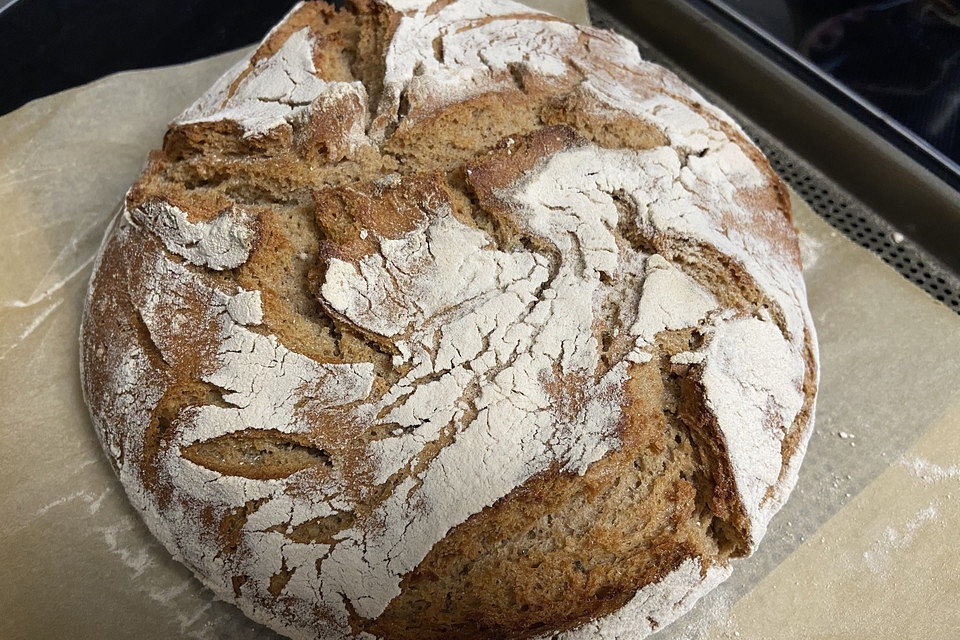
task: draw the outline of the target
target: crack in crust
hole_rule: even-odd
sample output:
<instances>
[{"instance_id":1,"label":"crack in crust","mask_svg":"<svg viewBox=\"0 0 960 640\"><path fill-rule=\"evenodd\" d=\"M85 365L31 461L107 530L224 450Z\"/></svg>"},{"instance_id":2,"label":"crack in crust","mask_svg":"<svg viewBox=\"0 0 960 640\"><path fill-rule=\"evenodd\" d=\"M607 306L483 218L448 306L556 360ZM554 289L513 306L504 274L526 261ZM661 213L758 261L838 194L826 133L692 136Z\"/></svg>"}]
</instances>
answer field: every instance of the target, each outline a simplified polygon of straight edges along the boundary
<instances>
[{"instance_id":1,"label":"crack in crust","mask_svg":"<svg viewBox=\"0 0 960 640\"><path fill-rule=\"evenodd\" d=\"M341 11L313 1L295 7L248 61L238 65L174 122L127 199L123 217L108 235L92 280L83 329L84 391L105 449L153 533L221 596L290 637L479 638L639 638L667 623L730 571L728 559L750 553L791 489L812 427L818 373L815 335L806 306L796 239L783 186L737 126L665 70L641 60L632 44L611 33L569 24L509 1L357 0Z\"/></svg>"}]
</instances>

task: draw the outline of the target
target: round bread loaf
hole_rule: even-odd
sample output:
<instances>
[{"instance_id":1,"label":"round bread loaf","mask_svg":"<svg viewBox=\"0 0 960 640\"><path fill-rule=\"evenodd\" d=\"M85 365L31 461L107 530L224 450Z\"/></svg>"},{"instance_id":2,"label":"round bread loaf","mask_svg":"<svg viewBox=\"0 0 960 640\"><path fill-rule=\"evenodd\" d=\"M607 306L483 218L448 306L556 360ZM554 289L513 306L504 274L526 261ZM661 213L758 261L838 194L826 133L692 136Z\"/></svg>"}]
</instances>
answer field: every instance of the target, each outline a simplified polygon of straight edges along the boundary
<instances>
[{"instance_id":1,"label":"round bread loaf","mask_svg":"<svg viewBox=\"0 0 960 640\"><path fill-rule=\"evenodd\" d=\"M681 614L730 572L730 559L751 553L792 488L811 430L819 369L787 192L760 152L733 122L667 71L640 58L634 44L610 32L571 24L506 0L356 0L341 11L318 1L298 5L255 51L172 124L107 235L91 283L82 330L84 389L96 429L130 499L158 539L222 599L235 602L248 616L294 638L454 639L459 638L640 639Z\"/></svg>"}]
</instances>

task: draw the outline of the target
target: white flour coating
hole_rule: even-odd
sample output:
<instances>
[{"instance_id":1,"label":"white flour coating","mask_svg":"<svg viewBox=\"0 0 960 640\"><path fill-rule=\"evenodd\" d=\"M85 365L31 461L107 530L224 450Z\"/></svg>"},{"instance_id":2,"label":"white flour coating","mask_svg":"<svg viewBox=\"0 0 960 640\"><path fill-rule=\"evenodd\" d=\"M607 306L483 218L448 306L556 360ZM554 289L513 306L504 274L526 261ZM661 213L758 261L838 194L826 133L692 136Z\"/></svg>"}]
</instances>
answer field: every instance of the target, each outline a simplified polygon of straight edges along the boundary
<instances>
[{"instance_id":1,"label":"white flour coating","mask_svg":"<svg viewBox=\"0 0 960 640\"><path fill-rule=\"evenodd\" d=\"M726 142L701 151L702 157L684 156L675 148L663 147L641 151L582 146L559 152L550 157L533 177L530 192L542 199L541 210L550 211L549 207L591 206L596 208L603 224L615 223L617 212L614 195L628 200L638 211L637 222L640 228L703 242L736 259L777 304L784 314L787 331L793 344L802 346L804 321L798 301L805 299L803 280L795 265L780 262L776 257L778 250L771 240L755 234L751 227L732 228L724 223L723 217L744 219L743 206L735 198L738 189L759 187L764 183L761 174L738 146ZM588 245L583 250L592 259L602 259L599 254L610 251L611 236L594 230L590 235L591 243L606 242L608 246ZM782 217L782 212L772 211L765 215ZM605 167L603 172L596 171L595 167Z\"/></svg>"},{"instance_id":2,"label":"white flour coating","mask_svg":"<svg viewBox=\"0 0 960 640\"><path fill-rule=\"evenodd\" d=\"M326 562L360 569L359 583L337 586L363 617L376 617L399 592L399 582L451 528L500 498L557 460L568 470L580 473L617 443L613 434L622 419L619 407L627 366L614 367L593 389L581 412L566 417L564 403L550 394L542 381L552 377L553 364L559 360L563 375L588 377L597 366L598 356L591 330L593 318L592 295L599 285L600 268L616 268L616 246L608 229L601 229L592 211L570 212L569 220L549 222L534 215L527 221L561 247L562 257L557 273L550 279L545 256L521 252L507 253L489 248L487 235L460 223L443 209L434 220L396 240L381 239L381 252L364 259L358 267L334 259L320 293L329 305L359 327L397 339L396 345L414 367L386 399L406 398L383 419L413 429L409 434L376 442L371 449L380 468L375 479L382 480L410 464L426 442L436 439L444 427L453 424L458 434L419 477L419 485L396 491L374 514L385 526L369 532L358 531L335 548ZM471 384L481 390L474 404L479 414L467 425L457 426L455 419L464 412L459 401ZM607 235L606 249L594 261L592 252L584 270L573 246L592 247L598 234ZM418 379L438 375L432 382L417 385Z\"/></svg>"},{"instance_id":3,"label":"white flour coating","mask_svg":"<svg viewBox=\"0 0 960 640\"><path fill-rule=\"evenodd\" d=\"M276 54L257 63L235 88L231 96L228 91L239 74L247 68L247 64L240 64L229 71L202 97L177 118L176 125L223 120L235 121L243 128L245 137L264 134L278 127L287 126L289 122L307 112L316 99L321 98L318 108L323 106L322 98L326 95L328 99L337 95L356 94L364 105L367 100L365 87L359 82L327 82L317 77L313 59L313 42L307 27L292 34Z\"/></svg>"},{"instance_id":4,"label":"white flour coating","mask_svg":"<svg viewBox=\"0 0 960 640\"><path fill-rule=\"evenodd\" d=\"M432 4L433 0L384 0L384 2L396 11L403 13L415 12L425 10Z\"/></svg>"},{"instance_id":5,"label":"white flour coating","mask_svg":"<svg viewBox=\"0 0 960 640\"><path fill-rule=\"evenodd\" d=\"M531 294L548 277L544 258L531 254L511 254L486 250L489 240L484 232L464 226L446 211L437 220L399 239L381 239L381 252L370 256L358 265L334 259L330 262L321 294L330 306L359 326L384 336L393 337L425 322L466 299L480 305L492 296L495 304L510 304L515 298L526 304L532 301ZM496 319L490 317L487 332L492 330Z\"/></svg>"},{"instance_id":6,"label":"white flour coating","mask_svg":"<svg viewBox=\"0 0 960 640\"><path fill-rule=\"evenodd\" d=\"M781 468L780 443L803 404L804 332L815 343L800 272L792 255L755 227L782 222L782 211L752 205L754 192L770 190L770 180L721 127L732 122L684 85L641 60L634 44L607 32L536 18L545 15L506 0L459 0L428 15L424 0L390 0L403 15L387 49L382 94L374 105L360 82L327 82L317 77L309 28L292 33L276 54L258 62L229 93L247 63L236 66L178 119L177 124L234 120L249 137L300 124L318 110L335 111L344 100L358 100L365 110L345 131L346 149L382 140L421 108L442 106L493 90L514 90L517 68L552 80L580 74L580 87L610 113L626 112L658 129L669 143L653 150L608 149L586 143L554 153L498 196L513 209L523 230L550 243L557 253L498 250L486 233L460 223L447 208L425 211L424 222L398 238L377 238L381 250L357 261L330 259L319 295L329 310L395 346L394 365L411 369L379 401L368 400L375 377L372 364L318 363L264 334L260 291L222 291L207 277L160 253L130 297L152 340L166 361L176 363L185 342L205 355L199 379L222 390L222 403L184 409L175 417L175 436L157 454L158 476L173 492L163 508L140 477L144 426L170 380L138 343L109 345L111 410L95 419L107 450L117 459L123 439L122 481L156 536L221 598L237 601L247 614L292 637L351 637L348 611L376 618L400 592L400 581L456 526L554 464L579 475L618 445L628 367L654 357L658 331L698 327L705 339L702 349L673 357L701 378L706 402L726 441L738 493L751 524L753 545L793 486L813 420L804 428L796 454ZM356 425L384 427L388 433L359 452L361 481L373 488L400 473L403 479L370 516L336 532L330 543L297 543L285 533L314 519L349 515L363 496L336 465L322 473L310 468L273 481L224 475L181 457L181 447L235 433L269 430L314 439L316 415L336 410L346 439L361 435ZM161 202L128 213L127 222L158 237L169 252L214 270L237 268L248 259L255 235L253 221L240 210L228 209L209 222L190 223L185 212ZM641 638L677 617L730 572L719 563L702 575L700 560L689 559L657 584L646 585L621 611L561 635L566 640ZM697 265L699 244L727 255L782 317L784 332L769 318L735 316L674 262ZM621 297L623 329L635 341L632 352L595 379L600 360L594 326L600 302L628 275L638 290ZM210 504L219 515L246 507L243 536L233 557L226 557L190 509ZM616 231L624 215L643 233L668 239L671 250L656 255L619 243ZM266 605L272 575L293 572L284 588L294 617L282 618ZM441 437L453 440L430 460L423 449ZM115 241L127 242L133 228L121 222ZM581 398L554 388L557 373ZM657 80L624 83L624 70ZM203 318L188 318L179 311L199 308ZM411 116L400 116L404 97ZM230 578L247 576L239 588Z\"/></svg>"},{"instance_id":7,"label":"white flour coating","mask_svg":"<svg viewBox=\"0 0 960 640\"><path fill-rule=\"evenodd\" d=\"M176 363L178 343L200 339L191 325L176 327L168 321L170 308L182 307L191 301L206 300L205 317L220 328L210 369L200 377L224 390L223 400L231 406L210 405L185 409L177 418L182 427L172 445L160 453L158 468L174 493L169 505L163 510L138 478L137 464L124 464L119 471L134 504L140 508L153 533L200 577L220 598L233 599L233 588L228 576L234 572L248 572L253 583L264 588L284 563L291 569L303 569L298 580L290 580L287 591L315 601L316 563L329 550L322 544L296 544L277 531L264 530L286 523L290 526L348 509L350 505L342 500L343 482L334 475L315 493L292 493L286 490L301 479L308 481L308 470L281 480L258 480L221 474L196 464L179 455L180 447L240 431L271 429L287 433L310 434L312 423L304 418L305 413L363 400L369 394L374 372L371 364L322 364L283 347L274 336L264 336L245 327L263 320L259 292L245 290L229 296L211 287L205 278L160 254L145 272L148 279L142 283L143 295L137 307L153 341L166 360ZM226 507L238 507L253 500L262 501L245 525L247 554L240 567L229 568L216 552L218 543L197 536L200 525L184 506L183 498ZM151 377L121 368L117 392L132 378L142 381ZM124 358L133 365L147 359L137 345ZM131 399L134 408L157 402L158 396ZM141 455L129 438L126 451L127 461ZM336 609L343 609L342 599L336 599ZM121 228L120 237L126 236L130 228ZM258 619L267 614L259 609Z\"/></svg>"},{"instance_id":8,"label":"white flour coating","mask_svg":"<svg viewBox=\"0 0 960 640\"><path fill-rule=\"evenodd\" d=\"M507 72L510 65L520 61L528 67L548 76L560 76L568 71L567 63L556 56L554 52L566 46L578 33L578 27L563 21L521 20L496 20L475 28L457 32L451 31L443 37L444 49L443 65L450 67L486 68L494 72Z\"/></svg>"},{"instance_id":9,"label":"white flour coating","mask_svg":"<svg viewBox=\"0 0 960 640\"><path fill-rule=\"evenodd\" d=\"M630 328L630 333L638 337L638 347L652 344L657 333L666 330L675 330L698 325L709 313L717 308L717 301L710 292L659 255L652 255L648 261L648 274L643 283L636 320Z\"/></svg>"},{"instance_id":10,"label":"white flour coating","mask_svg":"<svg viewBox=\"0 0 960 640\"><path fill-rule=\"evenodd\" d=\"M701 379L708 408L714 415L726 442L728 455L738 492L749 519L751 540L754 545L761 539L773 514L765 504L765 496L769 487L776 485L781 469L781 444L803 403L802 386L805 366L802 356L783 337L775 325L752 318L729 320L716 327L702 353L703 365Z\"/></svg>"},{"instance_id":11,"label":"white flour coating","mask_svg":"<svg viewBox=\"0 0 960 640\"><path fill-rule=\"evenodd\" d=\"M541 48L546 42L539 37L539 32L548 30L542 20L533 21L532 32L527 29L528 41L522 42L513 37L521 21L506 19L493 21L499 28L485 28L492 38L479 43L483 48L477 50L477 43L469 40L478 20L513 15L543 16L544 14L511 0L462 0L449 4L432 14L425 12L430 3L403 0L393 0L404 13L386 51L382 95L376 110L377 116L370 134L373 139L382 139L387 128L399 120L398 110L405 91L416 81L419 91L432 96L438 106L471 97L462 81L466 69L480 70L489 77L491 72L505 72L507 62L521 62L532 55L541 61L547 59L553 73L562 70L556 56L543 55ZM487 82L471 83L478 92L487 91L495 86L506 87L514 83L506 72L501 78L491 78ZM440 41L444 58L438 62L434 49L434 42ZM444 93L443 88L460 87L454 94ZM484 57L500 67L488 67ZM576 30L574 26L563 24L566 28Z\"/></svg>"},{"instance_id":12,"label":"white flour coating","mask_svg":"<svg viewBox=\"0 0 960 640\"><path fill-rule=\"evenodd\" d=\"M714 565L704 572L699 559L689 558L660 581L647 585L638 591L631 600L618 611L569 631L559 634L556 640L641 640L680 617L692 608L698 599L729 577L731 570L729 566ZM539 640L545 640L553 636L544 636Z\"/></svg>"},{"instance_id":13,"label":"white flour coating","mask_svg":"<svg viewBox=\"0 0 960 640\"><path fill-rule=\"evenodd\" d=\"M567 232L576 228L577 248L587 266L610 269L617 263L616 246L609 229L616 225L618 211L613 195L628 200L635 206L638 226L695 237L738 257L761 286L769 281L795 284L788 291L772 283L771 298L782 302L787 322L804 324L796 299L804 299L802 278L769 260L759 261L757 248L764 240L718 228L718 222L706 212L735 212L734 185L757 185L761 176L736 145L725 143L696 157L688 157L686 167L674 149L660 148L648 151L612 150L589 146L558 152L540 165L510 196L515 198L532 231L549 237L550 226ZM782 464L779 445L803 404L803 334L794 327L789 343L773 323L751 319L725 322L708 331L711 346L691 362L704 362L704 383L708 403L729 443L730 458L741 500L750 518L752 544L759 542L780 502L763 499L769 487L776 487ZM678 271L659 273L665 261L656 255L647 262L653 279L645 283L635 327L642 339L649 340L649 331L695 325L716 306L711 295ZM675 280L671 289L664 289L659 282L662 277ZM572 237L564 234L557 246Z\"/></svg>"},{"instance_id":14,"label":"white flour coating","mask_svg":"<svg viewBox=\"0 0 960 640\"><path fill-rule=\"evenodd\" d=\"M646 67L633 43L600 30L558 22L508 17L532 13L528 8L509 1L460 0L429 15L423 10L403 16L387 52L383 94L377 108L382 128L396 121L401 96L432 82L444 86L454 84L444 79L454 77L462 88L464 72L484 72L490 81L472 83L480 91L490 91L490 83L501 77L505 87L512 84L507 70L515 63L543 76L561 76L574 67L586 76L580 87L615 109L620 109L650 123L666 135L670 145L654 152L673 156L631 163L633 169L663 162L657 181L619 171L621 180L649 191L650 197L639 193L638 204L645 211L644 222L659 230L667 229L679 235L708 243L737 260L780 307L792 343L801 344L805 322L796 302L806 297L797 265L770 257L780 251L751 227L731 228L724 223L724 212L742 218L743 205L737 201L738 190L763 187L766 181L755 165L725 133L685 103L660 92L623 83L609 68L584 53L577 40L585 34L595 38L590 51L603 49L608 60L615 60L617 68ZM588 147L569 161L567 172L588 172L584 167L612 165L618 152ZM678 81L669 90L701 104L705 112L731 126L731 120ZM439 91L423 91L437 107L470 97L461 91L438 98ZM432 44L439 38L442 44L443 60L437 61ZM470 22L496 18L475 28L465 28ZM720 211L704 210L704 199ZM383 132L371 131L372 137L383 136ZM778 209L765 215L782 216Z\"/></svg>"},{"instance_id":15,"label":"white flour coating","mask_svg":"<svg viewBox=\"0 0 960 640\"><path fill-rule=\"evenodd\" d=\"M244 263L248 259L255 233L252 227L253 219L235 208L224 211L211 221L192 223L188 220L186 213L175 206L165 202L148 202L125 214L135 225L144 227L161 239L168 250L185 258L193 264L219 270L234 268Z\"/></svg>"}]
</instances>

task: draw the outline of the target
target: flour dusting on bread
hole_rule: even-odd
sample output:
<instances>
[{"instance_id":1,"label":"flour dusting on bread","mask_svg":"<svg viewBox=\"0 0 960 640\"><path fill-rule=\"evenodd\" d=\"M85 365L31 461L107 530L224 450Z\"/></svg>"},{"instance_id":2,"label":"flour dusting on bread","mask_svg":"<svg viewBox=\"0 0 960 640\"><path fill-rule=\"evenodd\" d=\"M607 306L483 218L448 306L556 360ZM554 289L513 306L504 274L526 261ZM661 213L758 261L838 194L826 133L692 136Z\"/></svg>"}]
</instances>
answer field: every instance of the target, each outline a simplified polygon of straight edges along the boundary
<instances>
[{"instance_id":1,"label":"flour dusting on bread","mask_svg":"<svg viewBox=\"0 0 960 640\"><path fill-rule=\"evenodd\" d=\"M101 438L133 502L157 537L217 594L282 633L296 638L641 638L670 622L730 573L730 558L751 553L792 487L812 427L817 378L816 347L787 199L767 163L734 123L665 70L641 60L634 44L610 32L570 24L508 0L357 0L341 11L314 1L296 6L251 58L234 67L174 122L107 238L91 284L83 330L84 390Z\"/></svg>"}]
</instances>

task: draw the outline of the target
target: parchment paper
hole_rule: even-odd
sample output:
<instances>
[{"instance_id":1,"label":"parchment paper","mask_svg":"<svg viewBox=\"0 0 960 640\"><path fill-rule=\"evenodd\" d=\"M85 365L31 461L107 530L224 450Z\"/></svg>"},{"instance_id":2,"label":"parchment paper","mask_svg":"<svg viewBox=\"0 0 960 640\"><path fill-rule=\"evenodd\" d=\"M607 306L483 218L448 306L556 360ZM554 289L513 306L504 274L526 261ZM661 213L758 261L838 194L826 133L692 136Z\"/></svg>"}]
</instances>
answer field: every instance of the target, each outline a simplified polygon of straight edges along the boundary
<instances>
[{"instance_id":1,"label":"parchment paper","mask_svg":"<svg viewBox=\"0 0 960 640\"><path fill-rule=\"evenodd\" d=\"M0 638L275 638L211 595L150 536L126 500L97 443L79 392L77 331L90 266L106 224L170 121L248 49L177 67L123 73L31 103L0 119L0 580ZM757 554L738 563L732 578L660 638L952 638L960 624L960 561L956 537L960 516L960 319L870 254L837 234L795 197L811 305L820 338L823 374L814 435L794 495L776 518ZM581 1L543 2L539 5L583 22L587 12Z\"/></svg>"}]
</instances>

